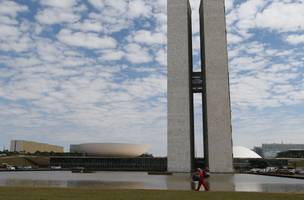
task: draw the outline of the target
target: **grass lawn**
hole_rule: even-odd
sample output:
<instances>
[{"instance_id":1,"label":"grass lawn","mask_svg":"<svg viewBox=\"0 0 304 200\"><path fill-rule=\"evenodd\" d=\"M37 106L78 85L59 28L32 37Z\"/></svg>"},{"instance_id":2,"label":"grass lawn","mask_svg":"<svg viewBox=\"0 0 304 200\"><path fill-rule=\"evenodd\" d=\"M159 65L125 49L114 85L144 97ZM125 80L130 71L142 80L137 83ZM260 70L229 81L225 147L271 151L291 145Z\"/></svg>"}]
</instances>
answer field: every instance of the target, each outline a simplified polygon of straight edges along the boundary
<instances>
[{"instance_id":1,"label":"grass lawn","mask_svg":"<svg viewBox=\"0 0 304 200\"><path fill-rule=\"evenodd\" d=\"M45 188L29 188L7 187L0 187L0 200L102 200L100 199L109 200L178 200L185 200L189 199L194 200L200 200L204 199L211 200L304 200L304 193L300 194L286 193L257 193L235 192L202 192L180 191L144 190L109 190L87 189Z\"/></svg>"}]
</instances>

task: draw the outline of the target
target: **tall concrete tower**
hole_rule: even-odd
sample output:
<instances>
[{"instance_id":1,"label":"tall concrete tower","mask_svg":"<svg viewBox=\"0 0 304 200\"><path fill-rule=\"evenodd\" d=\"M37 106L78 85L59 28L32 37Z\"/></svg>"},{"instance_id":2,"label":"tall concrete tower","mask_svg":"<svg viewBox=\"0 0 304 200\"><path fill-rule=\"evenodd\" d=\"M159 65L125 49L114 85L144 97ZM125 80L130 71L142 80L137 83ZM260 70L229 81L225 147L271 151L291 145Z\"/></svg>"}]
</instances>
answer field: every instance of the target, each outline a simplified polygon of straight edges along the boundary
<instances>
[{"instance_id":1,"label":"tall concrete tower","mask_svg":"<svg viewBox=\"0 0 304 200\"><path fill-rule=\"evenodd\" d=\"M220 173L228 173L233 172L233 166L231 126L231 118L228 67L225 15L224 0L202 0L200 10L201 46L202 69L201 72L192 72L191 10L188 0L168 0L168 171L177 172L189 172L193 169L194 159L194 138L193 93L202 93L203 113L204 155L205 161L211 172Z\"/></svg>"},{"instance_id":2,"label":"tall concrete tower","mask_svg":"<svg viewBox=\"0 0 304 200\"><path fill-rule=\"evenodd\" d=\"M168 146L168 171L179 172L188 172L192 169L194 161L194 136L193 113L193 97L191 87L192 61L192 43L191 20L191 9L188 0L168 0L168 95Z\"/></svg>"},{"instance_id":3,"label":"tall concrete tower","mask_svg":"<svg viewBox=\"0 0 304 200\"><path fill-rule=\"evenodd\" d=\"M204 156L208 166L212 172L233 172L233 165L232 140L231 117L229 83L228 64L227 46L226 33L225 10L225 0L202 0L200 8L201 50L203 81L203 122L205 143L204 146Z\"/></svg>"}]
</instances>

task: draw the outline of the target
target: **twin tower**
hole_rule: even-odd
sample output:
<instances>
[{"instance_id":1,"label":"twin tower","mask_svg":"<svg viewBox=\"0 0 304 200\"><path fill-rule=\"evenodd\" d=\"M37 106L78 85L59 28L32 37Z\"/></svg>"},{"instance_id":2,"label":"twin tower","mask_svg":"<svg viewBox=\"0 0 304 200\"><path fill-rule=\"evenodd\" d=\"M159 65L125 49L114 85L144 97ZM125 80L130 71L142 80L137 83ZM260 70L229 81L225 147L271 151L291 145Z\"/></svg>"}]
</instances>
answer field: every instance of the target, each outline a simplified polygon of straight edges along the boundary
<instances>
[{"instance_id":1,"label":"twin tower","mask_svg":"<svg viewBox=\"0 0 304 200\"><path fill-rule=\"evenodd\" d=\"M200 72L193 72L192 55L191 9L188 0L168 0L168 171L175 172L190 172L194 167L194 156L195 152L194 139L194 123L193 100L193 93L202 93L204 153L205 162L210 171L216 173L229 173L233 172L233 164L231 118L228 65L225 14L225 7L224 0L202 0L200 7L200 27L201 49L201 59L202 63Z\"/></svg>"}]
</instances>

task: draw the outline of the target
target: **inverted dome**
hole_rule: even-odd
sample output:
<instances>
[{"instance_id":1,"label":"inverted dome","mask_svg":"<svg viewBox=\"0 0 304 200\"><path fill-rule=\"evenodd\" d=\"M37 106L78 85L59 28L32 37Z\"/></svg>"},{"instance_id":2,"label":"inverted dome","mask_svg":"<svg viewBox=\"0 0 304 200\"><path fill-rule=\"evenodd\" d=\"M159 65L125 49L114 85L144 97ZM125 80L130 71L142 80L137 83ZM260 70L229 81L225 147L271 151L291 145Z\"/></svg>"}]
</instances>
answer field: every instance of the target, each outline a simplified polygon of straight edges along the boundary
<instances>
[{"instance_id":1,"label":"inverted dome","mask_svg":"<svg viewBox=\"0 0 304 200\"><path fill-rule=\"evenodd\" d=\"M257 153L253 151L248 148L241 146L234 146L233 149L233 157L236 158L261 158L261 156L257 154Z\"/></svg>"},{"instance_id":2,"label":"inverted dome","mask_svg":"<svg viewBox=\"0 0 304 200\"><path fill-rule=\"evenodd\" d=\"M115 143L83 143L85 144L70 145L70 152L84 153L87 155L97 156L108 157L136 157L141 155L145 153L149 149L150 145L146 144L135 144Z\"/></svg>"}]
</instances>

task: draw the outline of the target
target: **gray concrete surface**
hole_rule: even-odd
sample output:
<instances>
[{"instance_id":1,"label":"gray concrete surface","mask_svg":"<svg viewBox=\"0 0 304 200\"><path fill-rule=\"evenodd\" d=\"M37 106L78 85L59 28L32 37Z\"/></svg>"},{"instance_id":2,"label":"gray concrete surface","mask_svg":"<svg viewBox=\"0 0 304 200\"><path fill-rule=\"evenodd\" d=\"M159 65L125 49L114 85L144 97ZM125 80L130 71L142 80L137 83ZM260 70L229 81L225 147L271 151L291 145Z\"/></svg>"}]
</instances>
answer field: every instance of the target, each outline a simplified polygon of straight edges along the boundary
<instances>
[{"instance_id":1,"label":"gray concrete surface","mask_svg":"<svg viewBox=\"0 0 304 200\"><path fill-rule=\"evenodd\" d=\"M191 113L193 101L192 98L192 93L190 89L190 81L192 65L191 16L190 6L188 0L168 0L168 127L168 171L175 172L190 172L193 164L193 145L192 112Z\"/></svg>"},{"instance_id":2,"label":"gray concrete surface","mask_svg":"<svg viewBox=\"0 0 304 200\"><path fill-rule=\"evenodd\" d=\"M115 189L153 189L176 190L191 190L191 178L189 173L178 173L171 175L149 175L144 172L106 172L86 173L82 174L78 173L72 173L68 171L50 171L46 172L0 172L0 187L51 187L74 188ZM207 180L211 191L235 191L268 192L304 192L304 187L303 180L293 179L289 178L271 177L257 175L241 174L212 174Z\"/></svg>"},{"instance_id":3,"label":"gray concrete surface","mask_svg":"<svg viewBox=\"0 0 304 200\"><path fill-rule=\"evenodd\" d=\"M203 0L201 3L200 12L201 32L202 66L204 87L203 102L204 128L205 140L204 151L210 171L218 173L228 173L233 172L233 167L232 163L233 159L232 150L232 140L230 98L229 86L228 65L225 15L224 0Z\"/></svg>"}]
</instances>

